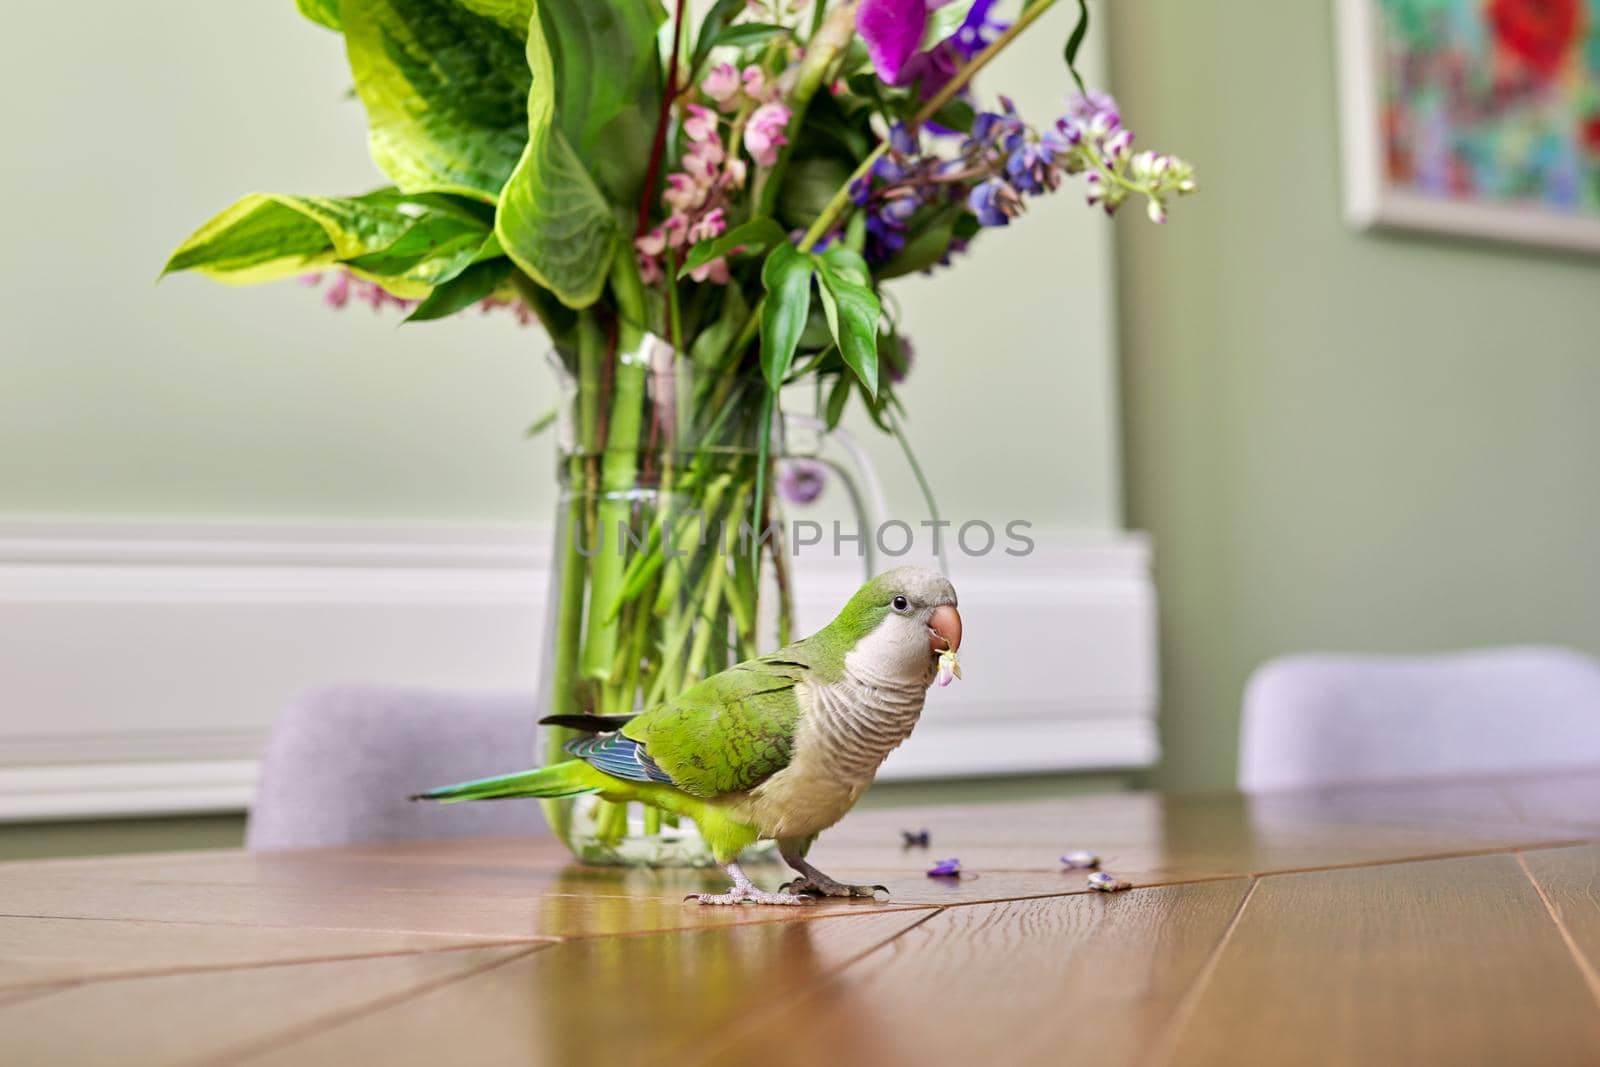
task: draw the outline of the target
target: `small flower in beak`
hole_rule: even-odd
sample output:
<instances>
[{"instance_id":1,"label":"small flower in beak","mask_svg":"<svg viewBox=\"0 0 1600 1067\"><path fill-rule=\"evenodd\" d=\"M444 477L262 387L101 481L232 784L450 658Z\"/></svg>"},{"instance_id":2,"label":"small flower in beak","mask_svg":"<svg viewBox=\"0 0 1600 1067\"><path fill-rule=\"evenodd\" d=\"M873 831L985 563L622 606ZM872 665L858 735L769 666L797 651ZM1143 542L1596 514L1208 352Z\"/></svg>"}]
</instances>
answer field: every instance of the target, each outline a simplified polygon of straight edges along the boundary
<instances>
[{"instance_id":1,"label":"small flower in beak","mask_svg":"<svg viewBox=\"0 0 1600 1067\"><path fill-rule=\"evenodd\" d=\"M940 687L947 687L953 680L962 678L960 667L957 658L957 653L951 649L947 649L939 654L937 682Z\"/></svg>"},{"instance_id":2,"label":"small flower in beak","mask_svg":"<svg viewBox=\"0 0 1600 1067\"><path fill-rule=\"evenodd\" d=\"M948 878L959 877L961 866L958 858L950 858L937 861L927 870L927 877L933 877Z\"/></svg>"}]
</instances>

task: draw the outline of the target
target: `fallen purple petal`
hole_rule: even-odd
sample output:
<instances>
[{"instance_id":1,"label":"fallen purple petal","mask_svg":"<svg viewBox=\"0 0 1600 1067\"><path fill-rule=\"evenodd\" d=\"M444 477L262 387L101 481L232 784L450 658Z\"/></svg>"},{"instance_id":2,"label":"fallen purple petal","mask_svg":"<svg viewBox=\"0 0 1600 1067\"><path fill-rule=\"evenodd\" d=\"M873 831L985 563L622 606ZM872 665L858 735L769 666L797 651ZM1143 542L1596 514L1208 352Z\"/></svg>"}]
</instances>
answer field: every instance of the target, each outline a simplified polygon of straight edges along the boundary
<instances>
[{"instance_id":1,"label":"fallen purple petal","mask_svg":"<svg viewBox=\"0 0 1600 1067\"><path fill-rule=\"evenodd\" d=\"M1086 881L1089 889L1100 892L1116 892L1131 888L1131 884L1117 879L1110 874L1102 871L1095 871L1087 876Z\"/></svg>"},{"instance_id":2,"label":"fallen purple petal","mask_svg":"<svg viewBox=\"0 0 1600 1067\"><path fill-rule=\"evenodd\" d=\"M903 842L906 847L928 847L930 840L930 833L928 829L924 828L916 831L908 830L901 830Z\"/></svg>"},{"instance_id":3,"label":"fallen purple petal","mask_svg":"<svg viewBox=\"0 0 1600 1067\"><path fill-rule=\"evenodd\" d=\"M927 877L958 877L960 873L960 860L955 858L936 861L927 872Z\"/></svg>"}]
</instances>

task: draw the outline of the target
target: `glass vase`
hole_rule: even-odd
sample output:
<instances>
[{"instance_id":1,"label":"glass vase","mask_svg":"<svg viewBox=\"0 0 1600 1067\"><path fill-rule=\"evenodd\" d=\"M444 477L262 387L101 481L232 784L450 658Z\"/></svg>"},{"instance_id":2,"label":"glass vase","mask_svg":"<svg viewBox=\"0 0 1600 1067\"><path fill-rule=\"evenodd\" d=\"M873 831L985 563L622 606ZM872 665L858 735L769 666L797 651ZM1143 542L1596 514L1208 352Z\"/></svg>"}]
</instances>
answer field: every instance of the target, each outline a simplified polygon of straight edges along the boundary
<instances>
[{"instance_id":1,"label":"glass vase","mask_svg":"<svg viewBox=\"0 0 1600 1067\"><path fill-rule=\"evenodd\" d=\"M597 361L559 352L553 356L560 382L558 499L539 715L626 714L662 703L700 679L788 642L793 637L789 569L773 476L782 441L781 423L765 455L760 445L766 390L759 376L702 376L666 342L647 334L635 350ZM642 804L622 805L589 796L541 801L550 826L578 860L586 863L659 866L710 865L711 857L693 824ZM583 734L562 726L540 726L537 758L545 764L571 758L563 746ZM759 485L761 521L754 516Z\"/></svg>"}]
</instances>

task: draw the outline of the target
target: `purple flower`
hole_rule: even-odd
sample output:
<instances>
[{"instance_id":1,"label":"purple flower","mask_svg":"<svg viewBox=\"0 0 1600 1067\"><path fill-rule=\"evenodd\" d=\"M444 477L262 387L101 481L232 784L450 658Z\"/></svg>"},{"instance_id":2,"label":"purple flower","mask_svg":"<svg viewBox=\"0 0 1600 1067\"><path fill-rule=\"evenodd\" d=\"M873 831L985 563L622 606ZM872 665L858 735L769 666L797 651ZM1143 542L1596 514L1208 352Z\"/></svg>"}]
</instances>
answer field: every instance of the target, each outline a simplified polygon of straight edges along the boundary
<instances>
[{"instance_id":1,"label":"purple flower","mask_svg":"<svg viewBox=\"0 0 1600 1067\"><path fill-rule=\"evenodd\" d=\"M815 460L800 458L786 459L781 463L777 479L777 489L781 496L791 503L802 506L811 504L819 498L825 486L827 470L825 465Z\"/></svg>"},{"instance_id":2,"label":"purple flower","mask_svg":"<svg viewBox=\"0 0 1600 1067\"><path fill-rule=\"evenodd\" d=\"M924 828L916 831L906 830L901 831L904 847L928 847L930 840L930 833L928 829Z\"/></svg>"},{"instance_id":3,"label":"purple flower","mask_svg":"<svg viewBox=\"0 0 1600 1067\"><path fill-rule=\"evenodd\" d=\"M1010 216L1007 211L1006 204L1016 197L1016 193L1003 181L997 178L991 178L974 187L968 197L968 206L977 217L980 224L986 226L1005 226L1009 224Z\"/></svg>"},{"instance_id":4,"label":"purple flower","mask_svg":"<svg viewBox=\"0 0 1600 1067\"><path fill-rule=\"evenodd\" d=\"M929 12L945 5L950 0L862 0L857 16L857 29L866 44L873 67L881 80L890 85L906 85L920 81L922 96L931 96L945 85L958 69L960 61L969 59L984 47L996 26L987 20L994 0L977 0L955 32L925 52L917 51L927 28Z\"/></svg>"},{"instance_id":5,"label":"purple flower","mask_svg":"<svg viewBox=\"0 0 1600 1067\"><path fill-rule=\"evenodd\" d=\"M960 873L960 861L956 857L937 861L927 871L927 877L958 877Z\"/></svg>"},{"instance_id":6,"label":"purple flower","mask_svg":"<svg viewBox=\"0 0 1600 1067\"><path fill-rule=\"evenodd\" d=\"M895 336L896 344L890 348L891 358L887 362L886 369L890 382L897 385L906 379L910 371L915 355L914 347L909 337L897 332Z\"/></svg>"}]
</instances>

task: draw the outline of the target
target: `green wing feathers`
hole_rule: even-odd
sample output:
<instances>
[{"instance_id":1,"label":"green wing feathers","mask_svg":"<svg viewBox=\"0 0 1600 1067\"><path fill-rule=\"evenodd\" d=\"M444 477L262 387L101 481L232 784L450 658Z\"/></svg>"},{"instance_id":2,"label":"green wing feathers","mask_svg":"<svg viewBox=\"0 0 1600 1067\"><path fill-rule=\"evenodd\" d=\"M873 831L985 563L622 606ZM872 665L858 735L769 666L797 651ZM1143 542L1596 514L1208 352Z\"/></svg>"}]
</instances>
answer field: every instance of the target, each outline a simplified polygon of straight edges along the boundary
<instances>
[{"instance_id":1,"label":"green wing feathers","mask_svg":"<svg viewBox=\"0 0 1600 1067\"><path fill-rule=\"evenodd\" d=\"M621 734L644 745L652 760L671 776L676 787L697 797L711 797L751 789L790 763L801 708L797 685L810 672L810 665L790 650L735 666L688 689L671 702L645 712L622 728Z\"/></svg>"}]
</instances>

